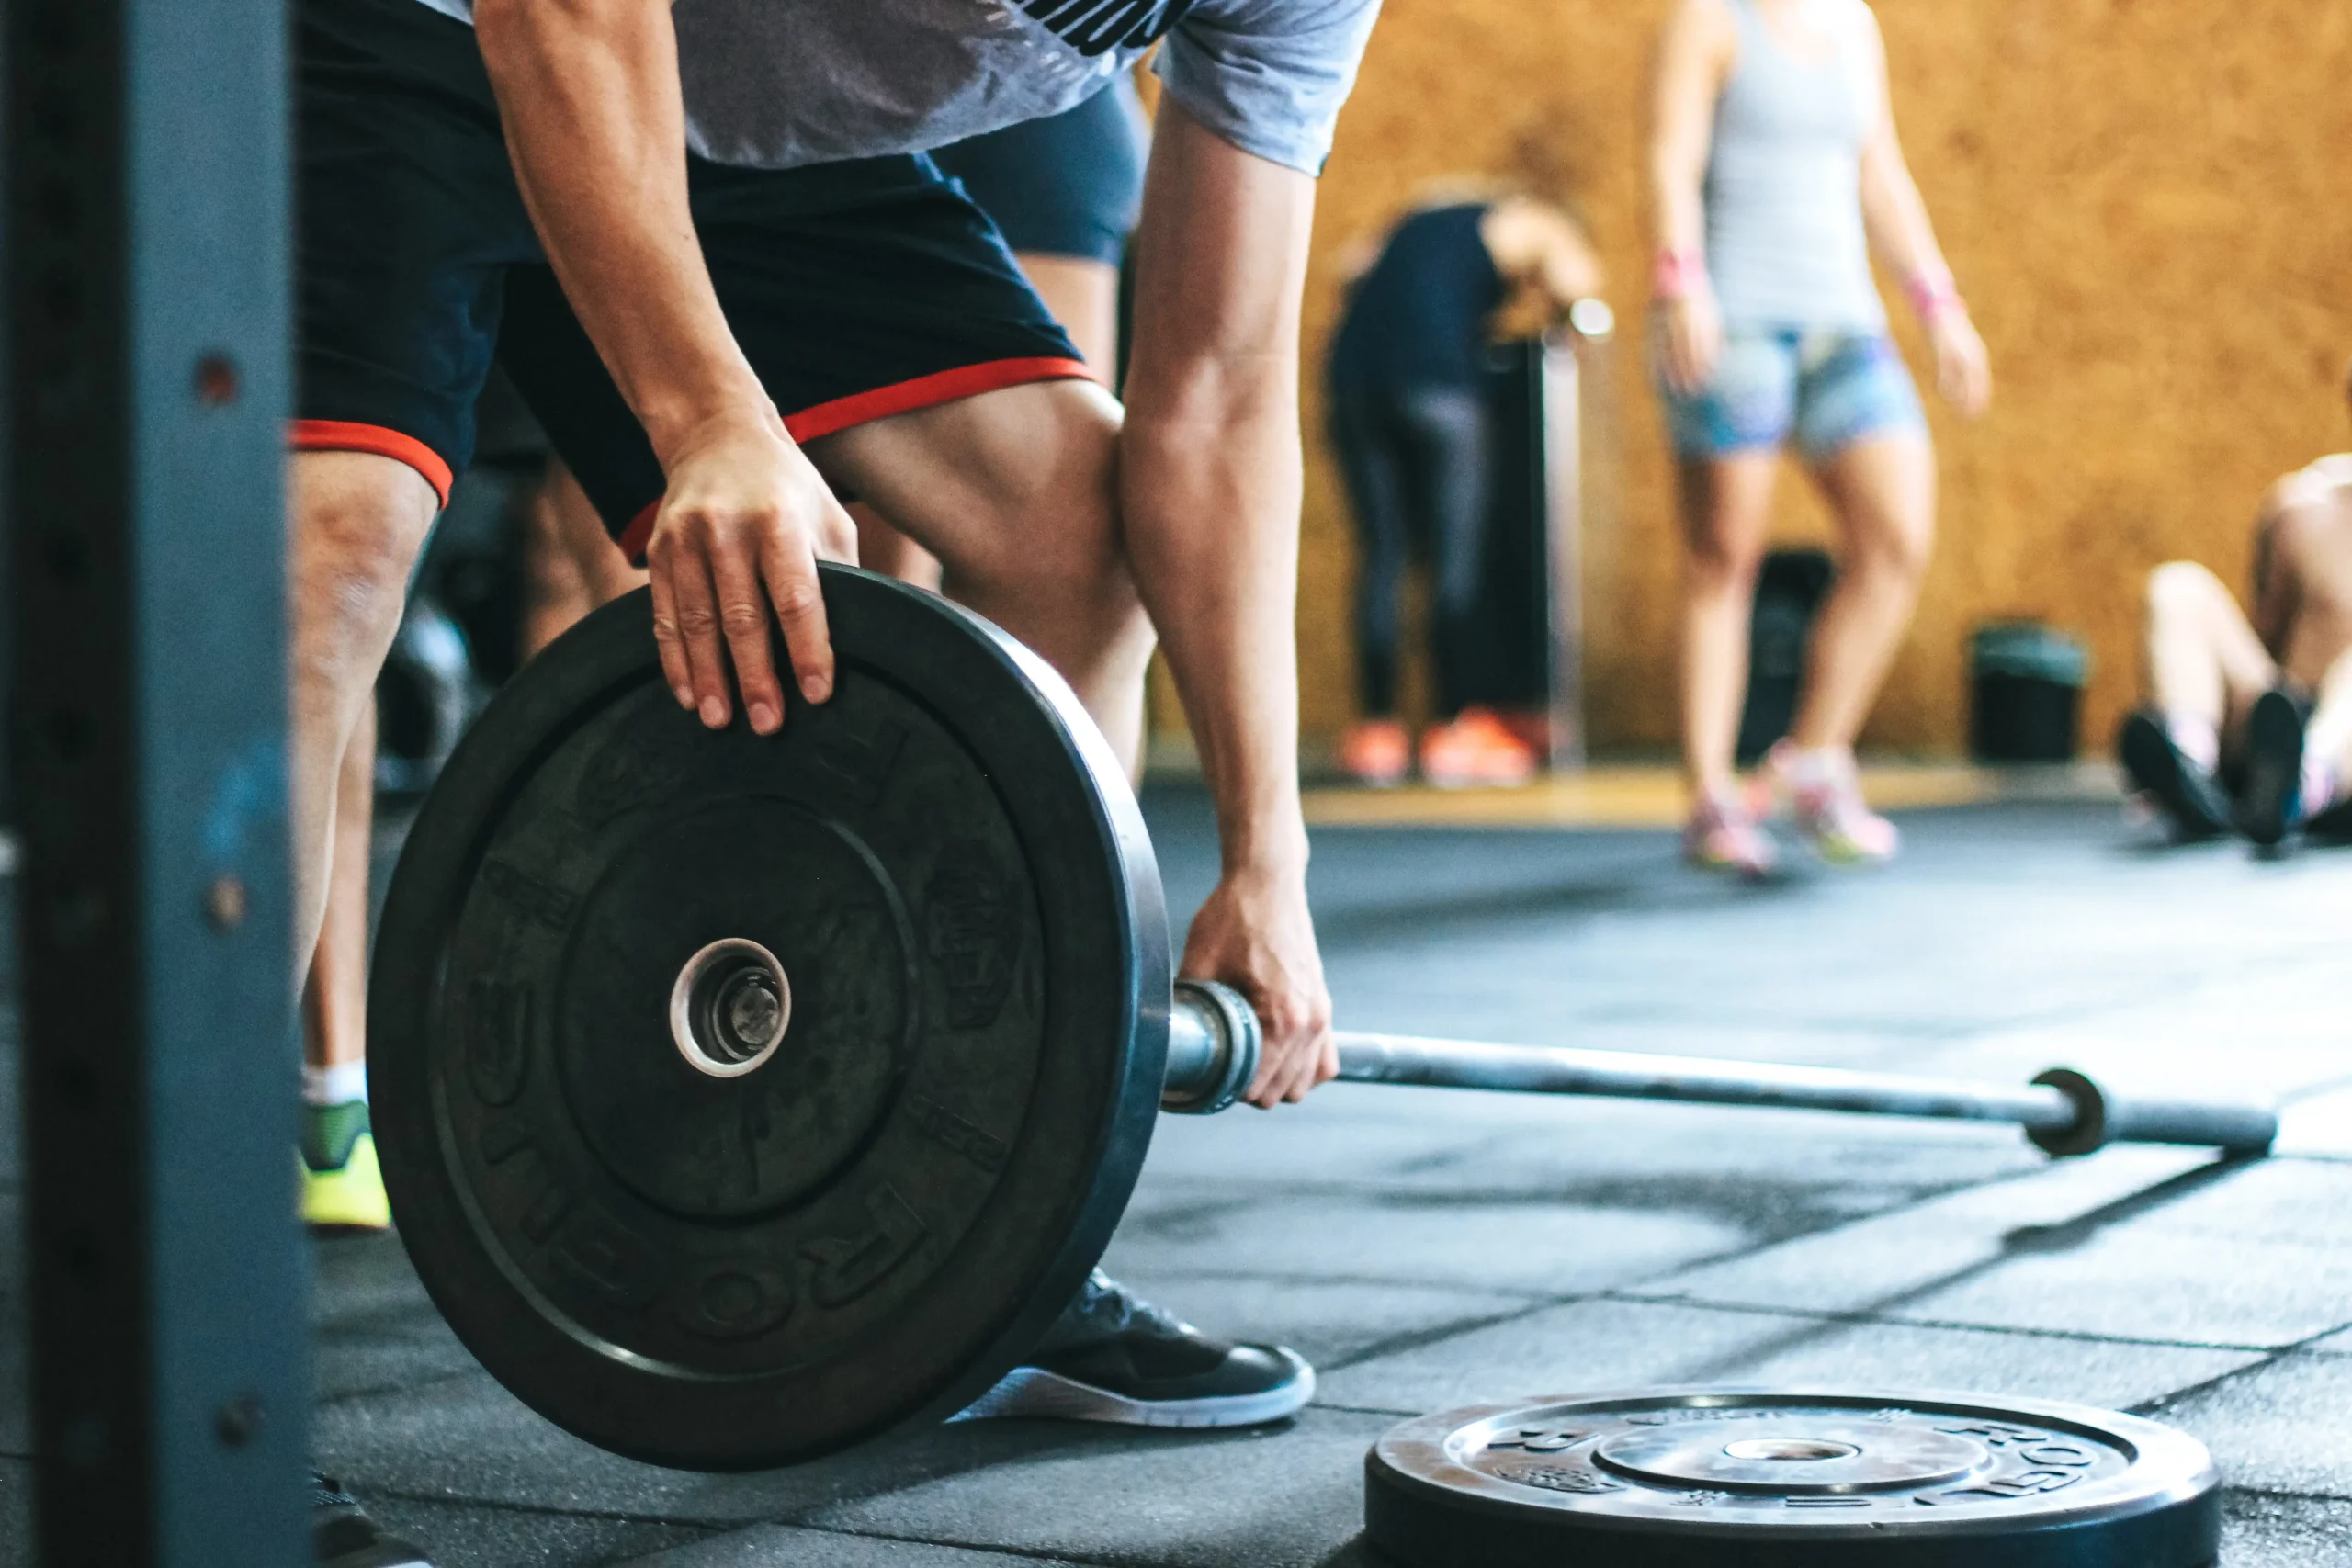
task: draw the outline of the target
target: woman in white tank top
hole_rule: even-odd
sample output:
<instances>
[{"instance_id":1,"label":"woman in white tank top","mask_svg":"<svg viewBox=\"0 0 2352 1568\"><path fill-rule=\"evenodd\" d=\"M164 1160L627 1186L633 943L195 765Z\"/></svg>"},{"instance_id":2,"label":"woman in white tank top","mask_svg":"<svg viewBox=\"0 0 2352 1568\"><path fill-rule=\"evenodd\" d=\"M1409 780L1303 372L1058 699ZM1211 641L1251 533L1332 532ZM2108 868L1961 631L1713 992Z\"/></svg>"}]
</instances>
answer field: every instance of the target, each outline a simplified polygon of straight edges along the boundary
<instances>
[{"instance_id":1,"label":"woman in white tank top","mask_svg":"<svg viewBox=\"0 0 2352 1568\"><path fill-rule=\"evenodd\" d=\"M1668 27L1661 52L1651 154L1658 242L1656 320L1658 377L1679 461L1680 503L1688 550L1682 646L1682 749L1694 804L1684 844L1692 862L1756 876L1770 871L1777 853L1760 821L1785 793L1805 836L1832 862L1883 861L1896 852L1896 830L1861 801L1850 750L1909 619L1934 533L1936 462L1916 391L1891 342L1871 266L1872 250L1902 282L1935 347L1939 389L1967 416L1980 414L1991 395L1987 357L1948 271L1894 132L1877 21L1864 0L1684 0ZM1748 793L1738 790L1732 755L1747 682L1749 614L1781 450L1794 444L1839 523L1839 575L1814 628L1799 714Z\"/></svg>"}]
</instances>

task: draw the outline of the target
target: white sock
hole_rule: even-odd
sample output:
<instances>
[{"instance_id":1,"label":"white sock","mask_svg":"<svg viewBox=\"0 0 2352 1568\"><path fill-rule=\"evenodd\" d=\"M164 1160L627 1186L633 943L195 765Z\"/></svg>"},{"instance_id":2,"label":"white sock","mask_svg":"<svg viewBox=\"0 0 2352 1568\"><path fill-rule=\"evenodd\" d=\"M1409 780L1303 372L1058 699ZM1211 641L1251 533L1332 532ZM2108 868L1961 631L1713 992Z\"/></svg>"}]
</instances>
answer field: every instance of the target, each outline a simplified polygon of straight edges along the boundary
<instances>
[{"instance_id":1,"label":"white sock","mask_svg":"<svg viewBox=\"0 0 2352 1568\"><path fill-rule=\"evenodd\" d=\"M324 1067L305 1064L303 1067L303 1097L306 1103L315 1107L326 1107L364 1100L368 1098L365 1061L353 1061Z\"/></svg>"},{"instance_id":2,"label":"white sock","mask_svg":"<svg viewBox=\"0 0 2352 1568\"><path fill-rule=\"evenodd\" d=\"M1850 750L1840 747L1823 747L1811 749L1792 749L1786 754L1785 775L1792 787L1811 790L1828 789L1843 784L1854 773L1855 765Z\"/></svg>"},{"instance_id":3,"label":"white sock","mask_svg":"<svg viewBox=\"0 0 2352 1568\"><path fill-rule=\"evenodd\" d=\"M2301 816L2305 818L2317 816L2330 808L2335 803L2339 784L2336 767L2324 757L2307 755L2302 763L2301 787Z\"/></svg>"},{"instance_id":4,"label":"white sock","mask_svg":"<svg viewBox=\"0 0 2352 1568\"><path fill-rule=\"evenodd\" d=\"M2215 725L2200 716L2167 714L2165 720L2165 728L2174 746L2186 757L2207 773L2215 773L2219 761L2219 738Z\"/></svg>"}]
</instances>

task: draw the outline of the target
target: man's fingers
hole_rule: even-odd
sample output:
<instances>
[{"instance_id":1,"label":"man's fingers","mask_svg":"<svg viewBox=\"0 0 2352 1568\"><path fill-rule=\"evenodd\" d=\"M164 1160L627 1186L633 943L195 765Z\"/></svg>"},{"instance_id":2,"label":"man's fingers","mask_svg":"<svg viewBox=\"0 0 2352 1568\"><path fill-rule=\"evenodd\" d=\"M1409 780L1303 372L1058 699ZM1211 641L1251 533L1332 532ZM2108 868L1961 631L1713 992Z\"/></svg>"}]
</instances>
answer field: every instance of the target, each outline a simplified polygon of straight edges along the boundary
<instances>
[{"instance_id":1,"label":"man's fingers","mask_svg":"<svg viewBox=\"0 0 2352 1568\"><path fill-rule=\"evenodd\" d=\"M779 538L771 541L763 564L769 596L783 631L798 688L808 701L820 704L831 697L836 669L815 559L805 546L796 549Z\"/></svg>"},{"instance_id":2,"label":"man's fingers","mask_svg":"<svg viewBox=\"0 0 2352 1568\"><path fill-rule=\"evenodd\" d=\"M671 586L670 573L662 563L655 562L648 575L652 604L653 632L664 677L681 707L691 711L696 707L695 686L688 657L677 622L675 601Z\"/></svg>"},{"instance_id":3,"label":"man's fingers","mask_svg":"<svg viewBox=\"0 0 2352 1568\"><path fill-rule=\"evenodd\" d=\"M784 705L774 665L769 613L759 565L750 547L724 542L713 552L712 564L718 592L718 614L720 628L732 659L735 676L750 723L755 733L771 734L781 727Z\"/></svg>"},{"instance_id":4,"label":"man's fingers","mask_svg":"<svg viewBox=\"0 0 2352 1568\"><path fill-rule=\"evenodd\" d=\"M668 553L667 559L679 637L684 648L692 679L697 714L707 728L722 728L728 721L730 711L725 658L721 652L717 609L707 558L700 549L678 547Z\"/></svg>"}]
</instances>

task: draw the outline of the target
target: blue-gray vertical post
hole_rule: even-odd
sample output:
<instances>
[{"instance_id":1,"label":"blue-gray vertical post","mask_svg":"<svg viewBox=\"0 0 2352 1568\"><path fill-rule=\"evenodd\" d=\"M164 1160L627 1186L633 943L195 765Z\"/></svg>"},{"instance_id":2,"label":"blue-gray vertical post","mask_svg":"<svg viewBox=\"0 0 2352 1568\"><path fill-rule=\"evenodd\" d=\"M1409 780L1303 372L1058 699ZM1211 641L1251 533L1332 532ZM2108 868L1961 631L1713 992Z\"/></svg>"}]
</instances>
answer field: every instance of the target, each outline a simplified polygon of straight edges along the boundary
<instances>
[{"instance_id":1,"label":"blue-gray vertical post","mask_svg":"<svg viewBox=\"0 0 2352 1568\"><path fill-rule=\"evenodd\" d=\"M18 697L11 747L20 790L28 1228L38 1561L79 1568L292 1568L309 1559L302 1478L307 1401L307 1260L294 1214L296 1099L287 822L283 478L288 402L288 79L285 0L9 0L6 47L9 496Z\"/></svg>"}]
</instances>

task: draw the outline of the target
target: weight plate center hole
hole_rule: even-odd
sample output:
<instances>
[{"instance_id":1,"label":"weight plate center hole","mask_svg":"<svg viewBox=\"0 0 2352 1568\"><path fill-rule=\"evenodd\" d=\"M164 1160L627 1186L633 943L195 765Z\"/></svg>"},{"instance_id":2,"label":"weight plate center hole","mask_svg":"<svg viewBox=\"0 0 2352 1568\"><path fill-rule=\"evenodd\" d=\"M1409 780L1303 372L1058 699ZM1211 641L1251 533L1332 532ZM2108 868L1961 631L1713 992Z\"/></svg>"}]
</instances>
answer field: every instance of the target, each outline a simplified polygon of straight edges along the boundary
<instances>
[{"instance_id":1,"label":"weight plate center hole","mask_svg":"<svg viewBox=\"0 0 2352 1568\"><path fill-rule=\"evenodd\" d=\"M684 963L673 986L669 1013L673 1041L683 1058L699 1072L719 1078L741 1077L754 1071L775 1055L789 1029L792 1003L791 987L783 967L768 949L748 939L729 938L707 943Z\"/></svg>"},{"instance_id":2,"label":"weight plate center hole","mask_svg":"<svg viewBox=\"0 0 2352 1568\"><path fill-rule=\"evenodd\" d=\"M1734 1460L1758 1461L1818 1461L1855 1457L1861 1450L1856 1446L1833 1440L1782 1438L1762 1438L1737 1441L1725 1445L1723 1451Z\"/></svg>"}]
</instances>

